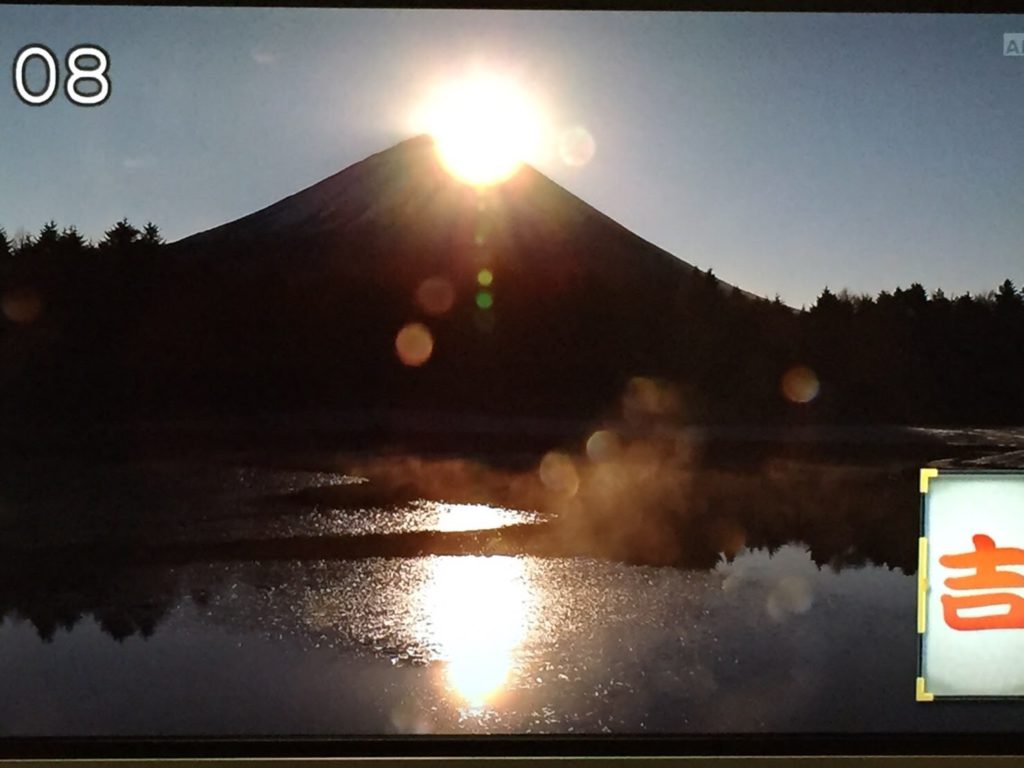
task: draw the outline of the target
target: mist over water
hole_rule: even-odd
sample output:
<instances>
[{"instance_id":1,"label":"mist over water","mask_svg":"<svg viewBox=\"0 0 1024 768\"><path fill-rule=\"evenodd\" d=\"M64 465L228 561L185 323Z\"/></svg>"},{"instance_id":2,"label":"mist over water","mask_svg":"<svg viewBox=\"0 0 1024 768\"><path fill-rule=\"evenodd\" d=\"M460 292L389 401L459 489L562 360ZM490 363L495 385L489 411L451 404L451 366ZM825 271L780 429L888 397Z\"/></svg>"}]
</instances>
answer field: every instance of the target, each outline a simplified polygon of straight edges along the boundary
<instances>
[{"instance_id":1,"label":"mist over water","mask_svg":"<svg viewBox=\"0 0 1024 768\"><path fill-rule=\"evenodd\" d=\"M0 747L6 736L310 735L495 733L636 734L1020 732L1019 703L915 702L918 636L915 632L921 467L1021 467L1024 456L1024 292L1019 287L1019 134L1014 64L997 54L1002 20L846 20L779 15L473 14L313 11L160 11L101 12L85 9L60 23L92 24L118 67L119 108L20 110L0 147L6 221L0 221ZM52 11L11 11L6 35L52 24ZM469 47L482 69L457 73ZM79 119L95 128L83 153Z\"/></svg>"},{"instance_id":2,"label":"mist over water","mask_svg":"<svg viewBox=\"0 0 1024 768\"><path fill-rule=\"evenodd\" d=\"M641 439L597 429L580 447L550 451L536 457L278 456L199 455L185 459L34 462L34 473L9 471L0 500L2 534L0 668L8 693L0 702L0 734L105 734L672 733L878 731L999 730L1017 723L1012 707L951 705L923 708L912 700L916 661L914 558L917 520L914 456L826 461L801 458L791 445L756 450L663 436ZM917 448L945 458L964 449L949 446ZM1012 435L972 435L1003 445ZM993 444L966 450L991 456Z\"/></svg>"}]
</instances>

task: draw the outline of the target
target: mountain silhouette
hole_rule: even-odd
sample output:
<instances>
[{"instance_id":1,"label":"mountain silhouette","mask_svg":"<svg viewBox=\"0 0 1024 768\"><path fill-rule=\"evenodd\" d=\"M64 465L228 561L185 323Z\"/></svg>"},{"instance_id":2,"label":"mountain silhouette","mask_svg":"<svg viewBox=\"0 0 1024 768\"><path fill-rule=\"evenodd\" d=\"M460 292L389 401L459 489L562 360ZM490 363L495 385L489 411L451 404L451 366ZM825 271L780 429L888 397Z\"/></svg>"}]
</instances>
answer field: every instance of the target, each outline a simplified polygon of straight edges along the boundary
<instances>
[{"instance_id":1,"label":"mountain silhouette","mask_svg":"<svg viewBox=\"0 0 1024 768\"><path fill-rule=\"evenodd\" d=\"M694 420L743 418L778 400L778 345L766 339L766 322L752 312L770 304L726 284L639 237L527 165L502 184L480 190L460 182L443 170L430 137L421 136L398 144L255 213L162 247L119 288L120 313L102 349L73 356L79 389L112 414L140 410L155 415L243 415L319 411L357 414L372 410L441 414L587 419L614 411L635 376L672 380ZM412 323L415 361L402 354L399 333ZM60 380L60 392L72 392L67 375ZM634 194L647 194L640 179Z\"/></svg>"},{"instance_id":2,"label":"mountain silhouette","mask_svg":"<svg viewBox=\"0 0 1024 768\"><path fill-rule=\"evenodd\" d=\"M423 134L365 159L312 186L248 216L178 241L175 250L239 256L253 267L251 245L259 243L264 253L276 242L315 238L326 250L305 253L301 258L308 260L325 257L342 269L364 274L368 271L395 271L427 277L445 274L457 279L459 267L488 264L511 270L512 277L534 276L541 282L558 275L563 280L586 273L621 278L639 271L659 270L664 276L694 273L694 267L643 240L526 164L506 183L481 191L455 180L439 163L432 138Z\"/></svg>"}]
</instances>

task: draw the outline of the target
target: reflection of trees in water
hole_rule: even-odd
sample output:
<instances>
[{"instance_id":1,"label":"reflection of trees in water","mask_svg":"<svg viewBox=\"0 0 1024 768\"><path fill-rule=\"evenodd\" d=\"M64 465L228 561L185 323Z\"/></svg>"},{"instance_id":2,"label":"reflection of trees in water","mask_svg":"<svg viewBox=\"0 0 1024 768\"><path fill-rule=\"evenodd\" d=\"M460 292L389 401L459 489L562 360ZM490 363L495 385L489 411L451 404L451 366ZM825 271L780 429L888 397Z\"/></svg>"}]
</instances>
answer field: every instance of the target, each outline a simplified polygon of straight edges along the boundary
<instances>
[{"instance_id":1,"label":"reflection of trees in water","mask_svg":"<svg viewBox=\"0 0 1024 768\"><path fill-rule=\"evenodd\" d=\"M787 445L709 445L688 438L612 437L606 428L593 434L586 451L552 451L526 469L492 466L472 459L380 457L346 469L370 480L361 486L308 487L291 495L292 502L306 508L357 510L372 503L367 497L378 491L392 503L419 499L535 510L552 523L504 532L486 541L486 552L509 554L523 552L544 556L589 556L640 564L709 568L745 548L777 549L789 543L806 543L820 567L871 563L915 571L918 512L917 471L938 449L933 444L898 450L915 454L880 461L876 447L869 463L862 457L840 455L863 449L812 442L793 451Z\"/></svg>"},{"instance_id":2,"label":"reflection of trees in water","mask_svg":"<svg viewBox=\"0 0 1024 768\"><path fill-rule=\"evenodd\" d=\"M741 551L760 550L773 554L787 544L804 544L818 567L839 571L873 564L915 572L918 498L914 470L824 466L773 459L742 468L681 468L671 477L665 464L654 467L663 478L652 491L652 467L636 476L646 477L646 497L627 483L615 494L597 481L609 481L608 471L592 476L580 468L578 493L545 500L538 490L533 500L563 515L555 524L519 527L533 537L524 539L526 551L548 556L595 555L630 563L671 565L707 571L723 560L732 561ZM0 577L0 616L12 615L30 621L43 640L51 640L60 629L71 630L82 617L90 614L112 638L149 637L173 607L187 598L202 609L224 610L219 597L224 590L218 567L205 568L203 579L182 579L179 566L217 560L198 542L193 549L175 545L172 559L161 560L159 545L132 561L61 550L59 556L42 551L5 556ZM255 561L240 572L255 583L272 582L276 575L286 572ZM441 533L422 539L428 549L434 541L441 552L452 534ZM505 541L506 550L491 549L493 554L514 554L518 543ZM310 556L304 569L315 569L323 556ZM601 503L588 494L588 483L597 483L593 492L601 491ZM425 476L436 477L428 462L422 466ZM244 543L232 560L244 562ZM272 539L259 546L272 548Z\"/></svg>"},{"instance_id":3,"label":"reflection of trees in water","mask_svg":"<svg viewBox=\"0 0 1024 768\"><path fill-rule=\"evenodd\" d=\"M708 471L699 473L695 493L703 506L698 516L690 522L697 528L709 532L711 548L727 553L738 537L747 548L762 548L772 553L788 543L805 543L815 564L835 570L872 564L897 568L909 574L916 571L919 498L915 482L916 470L891 471L850 467L778 465L754 468L745 473Z\"/></svg>"},{"instance_id":4,"label":"reflection of trees in water","mask_svg":"<svg viewBox=\"0 0 1024 768\"><path fill-rule=\"evenodd\" d=\"M779 478L760 471L699 474L693 496L698 510L685 516L685 532L680 533L681 540L729 559L739 548L767 550L771 555L787 544L805 544L818 568L829 567L836 571L870 564L899 568L906 573L915 572L918 529L918 501L913 472L903 472L894 477L884 473L853 469L796 468Z\"/></svg>"},{"instance_id":5,"label":"reflection of trees in water","mask_svg":"<svg viewBox=\"0 0 1024 768\"><path fill-rule=\"evenodd\" d=\"M86 615L91 615L104 632L119 641L135 635L145 638L152 636L157 627L181 596L173 573L166 569L112 568L99 564L49 563L9 562L0 577L0 619L10 616L32 623L42 641L51 642L59 630L71 631Z\"/></svg>"}]
</instances>

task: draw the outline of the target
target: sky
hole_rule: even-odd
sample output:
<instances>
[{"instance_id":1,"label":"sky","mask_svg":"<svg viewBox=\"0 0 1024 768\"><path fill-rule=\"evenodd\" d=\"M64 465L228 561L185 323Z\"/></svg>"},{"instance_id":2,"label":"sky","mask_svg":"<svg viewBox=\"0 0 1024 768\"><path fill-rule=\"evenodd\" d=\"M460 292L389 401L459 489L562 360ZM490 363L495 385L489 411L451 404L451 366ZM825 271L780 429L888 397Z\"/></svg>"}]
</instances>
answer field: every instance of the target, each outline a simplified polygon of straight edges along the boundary
<instances>
[{"instance_id":1,"label":"sky","mask_svg":"<svg viewBox=\"0 0 1024 768\"><path fill-rule=\"evenodd\" d=\"M0 63L9 68L21 46L41 42L62 57L75 44L99 44L110 56L111 97L101 107L77 108L61 96L38 108L18 102L9 77L0 81L0 227L34 231L51 218L97 239L115 220L153 221L173 240L250 213L412 135L411 114L432 86L474 65L513 75L543 110L553 138L571 126L584 126L597 143L594 157L583 167L566 166L554 151L535 163L542 172L647 240L744 289L798 306L811 304L823 287L873 293L916 282L951 293L992 289L1007 277L1024 284L1024 58L1002 56L1003 32L1024 32L1024 16L954 16L422 10L0 6Z\"/></svg>"}]
</instances>

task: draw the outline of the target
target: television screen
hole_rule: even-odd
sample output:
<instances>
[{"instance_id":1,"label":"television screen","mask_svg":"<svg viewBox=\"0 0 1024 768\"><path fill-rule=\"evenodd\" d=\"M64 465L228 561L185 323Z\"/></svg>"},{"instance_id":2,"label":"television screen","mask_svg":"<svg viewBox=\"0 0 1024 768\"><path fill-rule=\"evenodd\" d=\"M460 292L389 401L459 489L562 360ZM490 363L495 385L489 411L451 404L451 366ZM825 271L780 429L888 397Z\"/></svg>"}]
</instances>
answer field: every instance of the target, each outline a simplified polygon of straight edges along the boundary
<instances>
[{"instance_id":1,"label":"television screen","mask_svg":"<svg viewBox=\"0 0 1024 768\"><path fill-rule=\"evenodd\" d=\"M59 738L375 738L378 750L450 736L670 737L681 752L745 737L930 737L1022 734L1024 594L1024 15L5 5L0 18L0 228L0 744Z\"/></svg>"}]
</instances>

